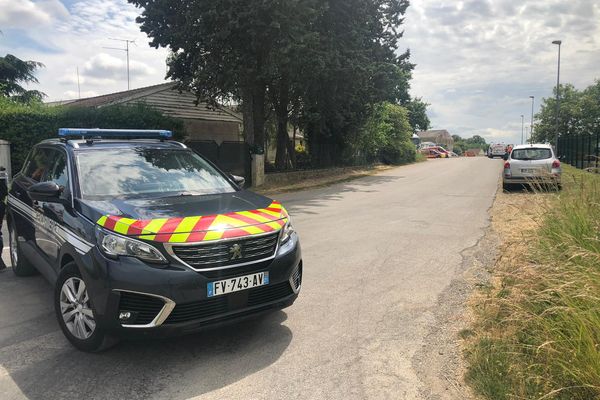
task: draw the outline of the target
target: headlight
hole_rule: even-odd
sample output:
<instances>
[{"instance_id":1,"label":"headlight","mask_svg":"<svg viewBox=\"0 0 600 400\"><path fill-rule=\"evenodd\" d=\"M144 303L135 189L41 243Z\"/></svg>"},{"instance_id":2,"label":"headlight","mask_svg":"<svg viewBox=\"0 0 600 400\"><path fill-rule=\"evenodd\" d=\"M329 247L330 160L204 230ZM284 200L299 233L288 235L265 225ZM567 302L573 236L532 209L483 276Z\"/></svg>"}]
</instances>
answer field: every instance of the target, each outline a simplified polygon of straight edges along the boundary
<instances>
[{"instance_id":1,"label":"headlight","mask_svg":"<svg viewBox=\"0 0 600 400\"><path fill-rule=\"evenodd\" d=\"M152 263L166 263L167 261L161 253L154 247L146 243L119 235L113 234L99 228L97 228L97 234L98 244L101 250L106 254L113 257L124 256L134 257Z\"/></svg>"},{"instance_id":2,"label":"headlight","mask_svg":"<svg viewBox=\"0 0 600 400\"><path fill-rule=\"evenodd\" d=\"M282 231L280 238L280 246L286 243L290 240L292 234L293 234L294 230L291 223L291 218L290 220L288 216L288 221L285 225Z\"/></svg>"}]
</instances>

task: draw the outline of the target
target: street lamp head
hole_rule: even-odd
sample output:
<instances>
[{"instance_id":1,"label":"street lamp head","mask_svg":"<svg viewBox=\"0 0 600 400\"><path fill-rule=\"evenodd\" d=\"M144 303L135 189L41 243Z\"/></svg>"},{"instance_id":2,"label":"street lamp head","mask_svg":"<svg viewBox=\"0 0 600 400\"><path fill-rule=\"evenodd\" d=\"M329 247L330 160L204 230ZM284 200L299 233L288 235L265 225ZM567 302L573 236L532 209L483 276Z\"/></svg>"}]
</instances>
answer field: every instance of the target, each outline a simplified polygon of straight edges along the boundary
<instances>
[{"instance_id":1,"label":"street lamp head","mask_svg":"<svg viewBox=\"0 0 600 400\"><path fill-rule=\"evenodd\" d=\"M534 96L529 96L529 98L533 99L536 97Z\"/></svg>"},{"instance_id":2,"label":"street lamp head","mask_svg":"<svg viewBox=\"0 0 600 400\"><path fill-rule=\"evenodd\" d=\"M560 46L562 43L562 41L560 40L556 40L551 43L554 44L555 44Z\"/></svg>"}]
</instances>

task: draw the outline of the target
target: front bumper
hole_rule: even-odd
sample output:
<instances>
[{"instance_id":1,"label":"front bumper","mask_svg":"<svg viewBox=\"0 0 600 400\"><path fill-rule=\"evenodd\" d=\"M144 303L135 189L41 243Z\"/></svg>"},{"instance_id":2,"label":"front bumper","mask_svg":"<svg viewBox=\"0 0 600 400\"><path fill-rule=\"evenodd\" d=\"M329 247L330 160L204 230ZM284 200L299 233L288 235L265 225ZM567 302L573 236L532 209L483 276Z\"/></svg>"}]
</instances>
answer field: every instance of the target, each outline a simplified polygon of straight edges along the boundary
<instances>
[{"instance_id":1,"label":"front bumper","mask_svg":"<svg viewBox=\"0 0 600 400\"><path fill-rule=\"evenodd\" d=\"M293 234L289 244L279 249L274 259L229 269L201 272L197 272L174 259L168 267L156 268L134 258L122 257L116 260L106 258L97 248L93 248L81 272L88 287L97 322L102 328L115 335L124 336L140 335L169 336L191 333L216 324L233 321L270 310L282 309L293 304L300 290L302 277L302 265L301 250L297 235ZM258 272L269 272L269 285L209 298L207 294L207 284L218 280L251 274Z\"/></svg>"}]
</instances>

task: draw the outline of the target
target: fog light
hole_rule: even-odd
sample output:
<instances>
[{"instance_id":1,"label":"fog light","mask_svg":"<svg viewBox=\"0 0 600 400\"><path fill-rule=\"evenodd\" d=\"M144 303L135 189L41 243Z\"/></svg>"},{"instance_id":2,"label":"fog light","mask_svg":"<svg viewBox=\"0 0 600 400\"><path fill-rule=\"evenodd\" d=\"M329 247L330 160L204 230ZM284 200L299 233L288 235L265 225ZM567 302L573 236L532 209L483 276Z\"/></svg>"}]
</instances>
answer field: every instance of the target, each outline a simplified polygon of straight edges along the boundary
<instances>
[{"instance_id":1,"label":"fog light","mask_svg":"<svg viewBox=\"0 0 600 400\"><path fill-rule=\"evenodd\" d=\"M125 312L120 312L119 316L119 320L122 321L128 321L131 317L132 316L131 312L127 311L123 311Z\"/></svg>"}]
</instances>

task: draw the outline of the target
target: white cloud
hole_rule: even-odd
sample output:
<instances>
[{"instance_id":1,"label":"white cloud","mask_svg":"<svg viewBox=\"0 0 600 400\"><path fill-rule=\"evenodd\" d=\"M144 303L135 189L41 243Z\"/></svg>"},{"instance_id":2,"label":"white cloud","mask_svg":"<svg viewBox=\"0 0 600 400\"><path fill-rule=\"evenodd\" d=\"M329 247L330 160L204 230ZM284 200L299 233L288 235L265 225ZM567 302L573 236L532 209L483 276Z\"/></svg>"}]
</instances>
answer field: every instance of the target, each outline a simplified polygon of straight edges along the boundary
<instances>
[{"instance_id":1,"label":"white cloud","mask_svg":"<svg viewBox=\"0 0 600 400\"><path fill-rule=\"evenodd\" d=\"M74 90L64 91L62 99L75 99L79 98L79 92ZM99 95L99 93L95 91L82 91L81 94L81 98L92 97Z\"/></svg>"},{"instance_id":2,"label":"white cloud","mask_svg":"<svg viewBox=\"0 0 600 400\"><path fill-rule=\"evenodd\" d=\"M113 80L126 79L127 71L127 64L125 59L116 57L105 53L100 53L85 62L82 72L83 77L86 82L103 82L107 80ZM142 62L136 61L130 61L129 69L131 74L139 78L143 78L154 74L155 70Z\"/></svg>"},{"instance_id":3,"label":"white cloud","mask_svg":"<svg viewBox=\"0 0 600 400\"><path fill-rule=\"evenodd\" d=\"M69 14L67 10L61 2L57 0L47 0L34 2L30 0L0 0L0 25L3 29L10 28L26 28L37 27L51 24L55 20L68 18Z\"/></svg>"}]
</instances>

